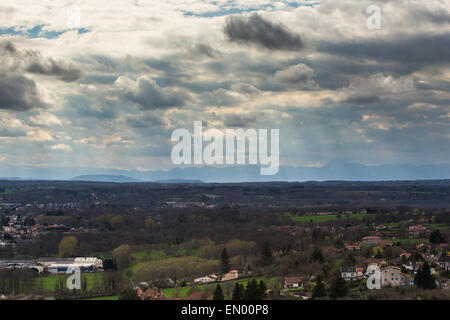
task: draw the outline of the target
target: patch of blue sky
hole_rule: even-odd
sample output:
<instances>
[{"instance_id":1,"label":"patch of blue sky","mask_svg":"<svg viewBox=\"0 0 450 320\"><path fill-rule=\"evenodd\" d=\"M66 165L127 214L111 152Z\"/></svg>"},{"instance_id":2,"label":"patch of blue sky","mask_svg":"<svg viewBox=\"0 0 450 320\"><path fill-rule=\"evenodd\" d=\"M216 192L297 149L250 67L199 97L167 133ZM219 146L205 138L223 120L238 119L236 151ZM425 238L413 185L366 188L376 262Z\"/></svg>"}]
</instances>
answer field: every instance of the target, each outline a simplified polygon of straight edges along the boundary
<instances>
[{"instance_id":1,"label":"patch of blue sky","mask_svg":"<svg viewBox=\"0 0 450 320\"><path fill-rule=\"evenodd\" d=\"M21 26L12 27L6 28L0 28L0 35L15 35L22 36L30 38L40 38L53 39L57 38L61 35L69 31L68 29L59 31L52 31L42 30L46 25L38 25L32 28L28 29ZM72 29L75 30L80 34L89 32L89 30L84 28Z\"/></svg>"},{"instance_id":2,"label":"patch of blue sky","mask_svg":"<svg viewBox=\"0 0 450 320\"><path fill-rule=\"evenodd\" d=\"M184 16L188 16L203 17L207 18L223 16L235 14L255 12L256 11L260 11L271 10L275 8L275 5L271 4L265 4L257 7L253 7L243 8L234 4L234 1L230 0L232 1L228 1L227 5L221 5L216 2L211 2L211 4L216 5L220 8L219 10L206 12L202 13L198 13L190 11L182 11ZM285 1L273 1L276 2L283 3L292 8L297 8L303 6L313 7L320 5L320 1L313 0L289 1Z\"/></svg>"}]
</instances>

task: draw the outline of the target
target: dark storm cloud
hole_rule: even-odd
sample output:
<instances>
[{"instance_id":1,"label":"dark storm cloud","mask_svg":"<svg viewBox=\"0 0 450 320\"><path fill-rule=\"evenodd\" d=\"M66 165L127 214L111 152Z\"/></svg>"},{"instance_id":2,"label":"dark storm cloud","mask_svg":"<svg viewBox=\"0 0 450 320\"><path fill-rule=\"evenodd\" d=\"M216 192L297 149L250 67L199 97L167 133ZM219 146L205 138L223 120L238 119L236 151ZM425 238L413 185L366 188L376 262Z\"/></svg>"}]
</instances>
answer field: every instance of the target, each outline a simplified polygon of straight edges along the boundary
<instances>
[{"instance_id":1,"label":"dark storm cloud","mask_svg":"<svg viewBox=\"0 0 450 320\"><path fill-rule=\"evenodd\" d=\"M232 16L227 19L224 29L225 35L228 37L229 41L241 43L253 44L272 50L283 50L292 51L304 48L304 43L299 35L290 31L283 24L275 24L263 18L257 14L254 14L249 17Z\"/></svg>"},{"instance_id":2,"label":"dark storm cloud","mask_svg":"<svg viewBox=\"0 0 450 320\"><path fill-rule=\"evenodd\" d=\"M144 128L159 127L165 125L164 121L160 118L154 115L150 114L147 114L142 116L136 117L131 117L126 120L128 126L132 128L136 128L139 129Z\"/></svg>"},{"instance_id":3,"label":"dark storm cloud","mask_svg":"<svg viewBox=\"0 0 450 320\"><path fill-rule=\"evenodd\" d=\"M450 14L447 12L438 11L422 10L413 10L410 14L411 16L411 20L416 21L428 21L434 24L446 24L450 23Z\"/></svg>"},{"instance_id":4,"label":"dark storm cloud","mask_svg":"<svg viewBox=\"0 0 450 320\"><path fill-rule=\"evenodd\" d=\"M5 41L0 43L0 53L3 59L3 63L0 68L10 73L19 74L28 73L52 76L66 82L72 82L78 80L82 77L82 71L78 68L62 61L58 61L51 58L42 57L38 50L20 50L10 41Z\"/></svg>"},{"instance_id":5,"label":"dark storm cloud","mask_svg":"<svg viewBox=\"0 0 450 320\"><path fill-rule=\"evenodd\" d=\"M16 111L25 111L30 109L43 107L43 103L40 100L36 85L34 81L23 76L19 75L0 74L0 109Z\"/></svg>"},{"instance_id":6,"label":"dark storm cloud","mask_svg":"<svg viewBox=\"0 0 450 320\"><path fill-rule=\"evenodd\" d=\"M60 61L56 61L50 58L47 62L41 61L36 61L31 63L25 70L30 73L51 76L55 76L61 80L65 82L73 82L80 79L82 76L81 70L75 67L67 65Z\"/></svg>"},{"instance_id":7,"label":"dark storm cloud","mask_svg":"<svg viewBox=\"0 0 450 320\"><path fill-rule=\"evenodd\" d=\"M354 105L363 105L379 103L381 100L382 99L378 96L368 94L368 95L361 94L357 94L355 95L351 95L350 97L343 101Z\"/></svg>"},{"instance_id":8,"label":"dark storm cloud","mask_svg":"<svg viewBox=\"0 0 450 320\"><path fill-rule=\"evenodd\" d=\"M223 120L223 123L225 127L238 128L246 128L252 126L257 121L256 116L245 116L234 114L236 115L226 115Z\"/></svg>"},{"instance_id":9,"label":"dark storm cloud","mask_svg":"<svg viewBox=\"0 0 450 320\"><path fill-rule=\"evenodd\" d=\"M125 94L124 97L125 99L138 104L145 110L162 109L167 109L172 107L176 107L183 106L188 99L187 95L182 92L166 88L162 88L157 85L155 81L142 78L138 81L136 92L132 93Z\"/></svg>"},{"instance_id":10,"label":"dark storm cloud","mask_svg":"<svg viewBox=\"0 0 450 320\"><path fill-rule=\"evenodd\" d=\"M445 64L450 62L450 34L427 35L422 34L413 36L397 35L393 37L381 39L372 39L356 40L349 42L325 42L318 45L318 51L336 55L348 57L354 59L371 59L383 62L395 62L401 64L406 64L411 72L419 69L424 66Z\"/></svg>"}]
</instances>

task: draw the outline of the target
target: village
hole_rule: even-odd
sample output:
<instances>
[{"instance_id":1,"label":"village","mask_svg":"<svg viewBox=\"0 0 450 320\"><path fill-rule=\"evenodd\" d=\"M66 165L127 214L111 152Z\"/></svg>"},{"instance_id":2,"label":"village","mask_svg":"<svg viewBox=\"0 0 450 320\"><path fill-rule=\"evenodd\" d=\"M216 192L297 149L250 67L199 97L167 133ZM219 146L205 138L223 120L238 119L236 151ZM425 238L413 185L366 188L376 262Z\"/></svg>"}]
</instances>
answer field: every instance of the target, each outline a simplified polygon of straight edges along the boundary
<instances>
[{"instance_id":1,"label":"village","mask_svg":"<svg viewBox=\"0 0 450 320\"><path fill-rule=\"evenodd\" d=\"M0 211L0 298L5 299L83 299L196 300L314 300L341 299L358 300L381 299L448 299L450 222L448 210L444 207L435 207L436 198L445 199L445 188L438 184L385 186L371 183L363 186L350 184L254 184L237 186L126 184L62 184L38 182L38 188L20 186L4 190ZM70 289L65 282L79 271L81 275L81 288ZM361 200L349 205L337 205L338 198L355 197L355 192ZM398 201L406 202L417 197L421 201L415 207L402 206Z\"/></svg>"},{"instance_id":2,"label":"village","mask_svg":"<svg viewBox=\"0 0 450 320\"><path fill-rule=\"evenodd\" d=\"M359 240L346 243L339 239L339 231L346 228L331 225L318 227L297 225L291 226L271 226L276 230L293 235L305 235L319 229L323 232L333 231L337 236L332 247L317 248L312 252L310 261L323 266L327 256L335 256L334 267L338 267L339 275L349 291L355 288L366 291L405 287L418 287L418 276L425 268L433 280L432 288L449 289L450 254L448 244L444 242L444 235L437 229L430 228L430 221L423 219L410 220L400 224L373 224L368 231L369 235L362 236ZM233 269L223 273L211 273L196 277L185 276L182 280L174 280L169 277L155 281L139 281L136 286L132 278L128 280L136 295L140 300L202 299L206 298L205 291L198 288L228 287L247 284L254 278L265 280L263 297L281 296L302 299L321 298L313 295L318 283L317 275L313 273L303 274L285 274L285 276L267 277L260 271L250 271L248 265L241 270ZM45 257L33 259L8 259L0 260L0 270L20 270L29 269L35 271L41 277L71 274L77 269L84 273L103 273L104 268L102 259L95 257ZM2 218L7 222L0 233L3 246L14 243L12 241L24 238L36 238L43 234L51 232L62 232L67 235L76 234L76 230L60 225L45 226L38 224L30 217L22 217L13 215ZM282 254L273 252L274 264L284 259ZM176 294L183 288L190 288L188 297ZM226 249L222 253L222 264L229 265ZM370 284L379 283L378 287ZM118 263L115 259L112 263Z\"/></svg>"}]
</instances>

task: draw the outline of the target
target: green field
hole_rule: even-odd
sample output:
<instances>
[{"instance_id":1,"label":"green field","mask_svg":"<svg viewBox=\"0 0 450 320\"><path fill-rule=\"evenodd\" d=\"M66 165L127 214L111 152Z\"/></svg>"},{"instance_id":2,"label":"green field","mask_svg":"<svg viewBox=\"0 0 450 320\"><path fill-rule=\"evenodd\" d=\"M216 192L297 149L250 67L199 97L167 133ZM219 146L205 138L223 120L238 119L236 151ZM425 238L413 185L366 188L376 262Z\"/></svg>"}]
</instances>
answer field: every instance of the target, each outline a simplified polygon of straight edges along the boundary
<instances>
[{"instance_id":1,"label":"green field","mask_svg":"<svg viewBox=\"0 0 450 320\"><path fill-rule=\"evenodd\" d=\"M10 188L6 188L4 191L0 192L0 194L4 195L8 195L13 194L13 190Z\"/></svg>"},{"instance_id":2,"label":"green field","mask_svg":"<svg viewBox=\"0 0 450 320\"><path fill-rule=\"evenodd\" d=\"M163 250L154 250L152 251L146 251L136 252L132 254L133 258L135 259L135 263L137 263L145 261L160 260L168 258L166 254Z\"/></svg>"},{"instance_id":3,"label":"green field","mask_svg":"<svg viewBox=\"0 0 450 320\"><path fill-rule=\"evenodd\" d=\"M302 223L306 223L310 222L314 223L318 223L330 221L334 221L338 220L338 215L334 214L326 215L313 215L295 216L290 214L286 214L285 216L290 218L292 221ZM342 214L341 216L341 220L350 219L360 220L364 218L364 217L371 218L374 216L372 215L364 214L360 213L356 213L354 214Z\"/></svg>"},{"instance_id":4,"label":"green field","mask_svg":"<svg viewBox=\"0 0 450 320\"><path fill-rule=\"evenodd\" d=\"M436 229L445 230L450 229L450 225L434 223L430 224L424 224L425 227L429 229Z\"/></svg>"},{"instance_id":5,"label":"green field","mask_svg":"<svg viewBox=\"0 0 450 320\"><path fill-rule=\"evenodd\" d=\"M387 239L387 241L390 241L394 243L398 242L405 243L429 243L429 239L427 238L407 238L403 239Z\"/></svg>"},{"instance_id":6,"label":"green field","mask_svg":"<svg viewBox=\"0 0 450 320\"><path fill-rule=\"evenodd\" d=\"M105 296L103 297L98 297L87 299L88 300L92 300L96 301L103 300L107 301L112 300L118 300L119 296Z\"/></svg>"},{"instance_id":7,"label":"green field","mask_svg":"<svg viewBox=\"0 0 450 320\"><path fill-rule=\"evenodd\" d=\"M58 282L62 279L65 281L71 274L66 275L56 275L46 276L40 277L36 279L34 284L36 288L41 289L46 292L53 292ZM87 280L87 290L91 290L96 282L100 282L103 278L103 273L84 273L83 275Z\"/></svg>"}]
</instances>

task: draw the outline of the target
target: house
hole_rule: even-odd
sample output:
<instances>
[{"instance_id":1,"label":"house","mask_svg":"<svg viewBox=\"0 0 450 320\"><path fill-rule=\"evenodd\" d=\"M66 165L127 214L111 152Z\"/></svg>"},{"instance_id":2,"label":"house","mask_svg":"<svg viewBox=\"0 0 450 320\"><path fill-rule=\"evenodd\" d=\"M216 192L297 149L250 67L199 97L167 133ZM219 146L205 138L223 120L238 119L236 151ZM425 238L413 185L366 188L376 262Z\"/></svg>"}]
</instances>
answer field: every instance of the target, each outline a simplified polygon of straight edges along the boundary
<instances>
[{"instance_id":1,"label":"house","mask_svg":"<svg viewBox=\"0 0 450 320\"><path fill-rule=\"evenodd\" d=\"M362 267L356 267L356 276L358 279L362 279L364 275L364 268Z\"/></svg>"},{"instance_id":2,"label":"house","mask_svg":"<svg viewBox=\"0 0 450 320\"><path fill-rule=\"evenodd\" d=\"M426 228L422 225L418 224L420 225L417 225L409 226L408 231L409 235L413 237L420 237L425 231L426 233Z\"/></svg>"},{"instance_id":3,"label":"house","mask_svg":"<svg viewBox=\"0 0 450 320\"><path fill-rule=\"evenodd\" d=\"M360 250L360 246L358 245L346 245L345 249L349 251L358 251Z\"/></svg>"},{"instance_id":4,"label":"house","mask_svg":"<svg viewBox=\"0 0 450 320\"><path fill-rule=\"evenodd\" d=\"M217 281L217 276L213 274L210 275L201 277L194 279L194 283L198 284L205 283L209 283Z\"/></svg>"},{"instance_id":5,"label":"house","mask_svg":"<svg viewBox=\"0 0 450 320\"><path fill-rule=\"evenodd\" d=\"M440 268L446 271L450 271L450 261L449 261L450 259L448 255L444 258L441 258L438 263Z\"/></svg>"},{"instance_id":6,"label":"house","mask_svg":"<svg viewBox=\"0 0 450 320\"><path fill-rule=\"evenodd\" d=\"M298 288L303 287L303 283L301 277L297 277L299 276L295 277L285 277L284 280L284 288Z\"/></svg>"},{"instance_id":7,"label":"house","mask_svg":"<svg viewBox=\"0 0 450 320\"><path fill-rule=\"evenodd\" d=\"M401 272L401 268L394 266L390 266L383 268L381 271L381 286L384 287L393 287L402 286L406 285L406 276L405 274Z\"/></svg>"},{"instance_id":8,"label":"house","mask_svg":"<svg viewBox=\"0 0 450 320\"><path fill-rule=\"evenodd\" d=\"M362 242L363 244L374 245L382 241L380 237L378 236L367 236L362 238Z\"/></svg>"},{"instance_id":9,"label":"house","mask_svg":"<svg viewBox=\"0 0 450 320\"><path fill-rule=\"evenodd\" d=\"M3 229L5 233L10 234L14 234L16 233L16 229L14 227L8 226L4 226Z\"/></svg>"},{"instance_id":10,"label":"house","mask_svg":"<svg viewBox=\"0 0 450 320\"><path fill-rule=\"evenodd\" d=\"M382 241L384 240L377 242L376 245L385 247L388 246L392 246L392 242L390 241Z\"/></svg>"},{"instance_id":11,"label":"house","mask_svg":"<svg viewBox=\"0 0 450 320\"><path fill-rule=\"evenodd\" d=\"M239 275L237 270L231 270L231 271L222 276L221 282L222 281L226 281L238 279Z\"/></svg>"},{"instance_id":12,"label":"house","mask_svg":"<svg viewBox=\"0 0 450 320\"><path fill-rule=\"evenodd\" d=\"M414 281L414 277L406 276L405 283L406 286L413 286L415 284Z\"/></svg>"},{"instance_id":13,"label":"house","mask_svg":"<svg viewBox=\"0 0 450 320\"><path fill-rule=\"evenodd\" d=\"M357 280L357 274L356 267L352 266L348 266L350 267L342 267L340 268L341 276L344 280L349 281L353 280Z\"/></svg>"}]
</instances>

